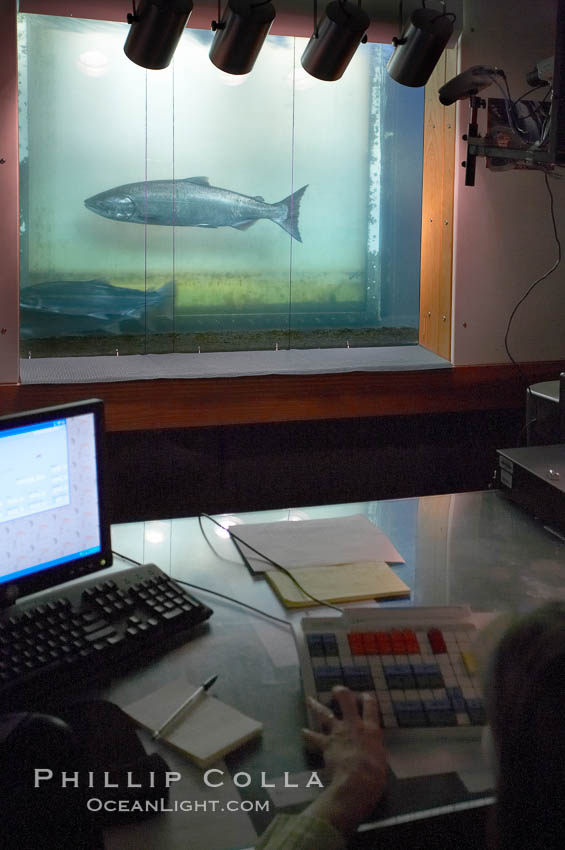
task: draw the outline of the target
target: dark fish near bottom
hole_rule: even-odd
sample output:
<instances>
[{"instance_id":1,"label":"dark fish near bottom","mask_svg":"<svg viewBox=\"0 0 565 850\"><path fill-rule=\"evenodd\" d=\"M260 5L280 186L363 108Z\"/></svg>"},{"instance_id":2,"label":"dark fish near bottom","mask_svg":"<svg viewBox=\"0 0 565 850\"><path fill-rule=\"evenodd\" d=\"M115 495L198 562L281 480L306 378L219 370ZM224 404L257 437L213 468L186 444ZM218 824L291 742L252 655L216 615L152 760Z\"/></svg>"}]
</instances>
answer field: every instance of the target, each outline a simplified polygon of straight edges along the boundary
<instances>
[{"instance_id":1,"label":"dark fish near bottom","mask_svg":"<svg viewBox=\"0 0 565 850\"><path fill-rule=\"evenodd\" d=\"M107 333L118 333L122 330L133 326L145 318L146 312L172 314L173 282L166 283L160 289L147 291L117 286L102 280L84 281L49 281L23 287L20 292L21 336L26 339L48 334L52 336L100 332Z\"/></svg>"},{"instance_id":2,"label":"dark fish near bottom","mask_svg":"<svg viewBox=\"0 0 565 850\"><path fill-rule=\"evenodd\" d=\"M260 219L271 219L298 241L302 241L298 226L300 204L307 185L277 203L269 204L260 196L252 197L210 185L207 177L194 177L176 181L168 180L150 181L126 184L107 190L85 200L85 207L99 215L114 220L157 225L206 227L211 228L226 226L244 230Z\"/></svg>"}]
</instances>

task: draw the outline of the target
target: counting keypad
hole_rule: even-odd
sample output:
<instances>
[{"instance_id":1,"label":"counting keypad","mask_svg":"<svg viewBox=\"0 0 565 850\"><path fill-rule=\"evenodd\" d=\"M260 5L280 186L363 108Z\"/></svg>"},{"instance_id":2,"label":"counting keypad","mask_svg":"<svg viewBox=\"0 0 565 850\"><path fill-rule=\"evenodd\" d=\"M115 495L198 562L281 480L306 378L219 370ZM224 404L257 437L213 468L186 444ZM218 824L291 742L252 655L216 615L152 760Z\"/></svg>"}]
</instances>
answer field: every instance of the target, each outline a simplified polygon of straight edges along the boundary
<instances>
[{"instance_id":1,"label":"counting keypad","mask_svg":"<svg viewBox=\"0 0 565 850\"><path fill-rule=\"evenodd\" d=\"M383 728L459 727L483 725L486 721L472 645L475 628L469 623L421 623L377 628L365 623L348 626L339 622L330 628L332 620L304 621L305 650L302 654L303 678L311 687L306 690L327 706L333 704L332 687L343 684L355 692L373 692L377 698Z\"/></svg>"}]
</instances>

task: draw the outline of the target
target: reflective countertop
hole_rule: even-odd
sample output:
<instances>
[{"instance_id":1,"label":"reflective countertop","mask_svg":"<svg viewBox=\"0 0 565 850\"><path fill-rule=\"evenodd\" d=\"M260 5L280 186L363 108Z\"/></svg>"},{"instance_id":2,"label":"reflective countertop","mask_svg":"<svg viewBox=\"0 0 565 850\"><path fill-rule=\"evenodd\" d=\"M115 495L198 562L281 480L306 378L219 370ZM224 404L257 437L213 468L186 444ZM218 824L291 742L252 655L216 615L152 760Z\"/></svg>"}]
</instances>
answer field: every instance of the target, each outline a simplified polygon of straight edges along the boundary
<instances>
[{"instance_id":1,"label":"reflective countertop","mask_svg":"<svg viewBox=\"0 0 565 850\"><path fill-rule=\"evenodd\" d=\"M548 599L565 598L565 542L530 515L509 501L498 490L485 491L236 514L217 515L215 519L234 526L250 522L295 521L362 514L386 533L404 558L406 563L393 569L411 588L411 599L404 604L423 605L466 604L478 609L525 611ZM263 604L268 612L280 615L284 610L263 580L251 578L226 532L207 519L190 518L117 525L112 528L113 550L141 562L153 562L176 578L227 594L254 605Z\"/></svg>"}]
</instances>

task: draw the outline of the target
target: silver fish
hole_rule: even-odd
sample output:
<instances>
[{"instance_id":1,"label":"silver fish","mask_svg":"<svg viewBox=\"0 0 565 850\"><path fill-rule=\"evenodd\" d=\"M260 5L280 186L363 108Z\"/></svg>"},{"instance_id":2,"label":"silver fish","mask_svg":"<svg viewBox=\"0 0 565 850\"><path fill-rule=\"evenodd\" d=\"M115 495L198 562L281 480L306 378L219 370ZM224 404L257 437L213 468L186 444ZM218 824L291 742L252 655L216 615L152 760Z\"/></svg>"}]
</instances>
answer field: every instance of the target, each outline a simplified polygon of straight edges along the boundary
<instances>
[{"instance_id":1,"label":"silver fish","mask_svg":"<svg viewBox=\"0 0 565 850\"><path fill-rule=\"evenodd\" d=\"M252 197L210 185L207 177L193 177L176 181L170 180L159 180L126 184L105 191L89 198L84 201L86 207L101 216L114 220L157 225L204 227L213 228L228 226L242 230L249 228L259 219L271 219L298 241L302 241L298 227L298 219L300 204L307 185L277 203L269 204L260 196Z\"/></svg>"},{"instance_id":2,"label":"silver fish","mask_svg":"<svg viewBox=\"0 0 565 850\"><path fill-rule=\"evenodd\" d=\"M72 333L82 334L95 332L118 333L122 330L132 329L150 312L154 314L161 312L165 315L171 313L174 290L173 282L166 283L158 290L140 290L113 285L103 280L83 281L48 281L23 287L20 291L20 306L21 334L24 339L45 335L57 336Z\"/></svg>"},{"instance_id":3,"label":"silver fish","mask_svg":"<svg viewBox=\"0 0 565 850\"><path fill-rule=\"evenodd\" d=\"M140 318L145 309L158 305L167 299L173 297L173 282L166 283L158 290L138 290L114 285L102 280L88 281L52 281L35 284L22 288L20 292L20 307L45 312L87 316L104 320L117 317L129 317Z\"/></svg>"}]
</instances>

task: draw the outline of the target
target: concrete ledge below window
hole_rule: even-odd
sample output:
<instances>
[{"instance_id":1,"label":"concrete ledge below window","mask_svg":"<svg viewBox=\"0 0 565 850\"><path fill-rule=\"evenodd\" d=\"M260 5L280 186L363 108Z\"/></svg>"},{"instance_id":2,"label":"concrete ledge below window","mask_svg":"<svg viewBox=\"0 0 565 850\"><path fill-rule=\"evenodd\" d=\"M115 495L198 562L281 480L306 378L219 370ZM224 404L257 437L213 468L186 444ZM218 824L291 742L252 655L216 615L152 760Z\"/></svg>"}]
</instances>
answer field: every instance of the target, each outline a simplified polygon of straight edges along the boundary
<instances>
[{"instance_id":1,"label":"concrete ledge below window","mask_svg":"<svg viewBox=\"0 0 565 850\"><path fill-rule=\"evenodd\" d=\"M21 359L20 370L22 384L53 384L115 382L164 379L187 379L279 375L335 374L344 372L407 371L450 368L450 362L418 345L393 347L291 350L244 352L151 354L140 355Z\"/></svg>"}]
</instances>

